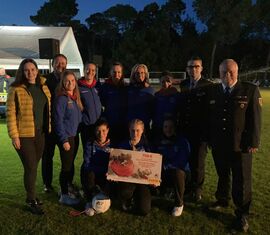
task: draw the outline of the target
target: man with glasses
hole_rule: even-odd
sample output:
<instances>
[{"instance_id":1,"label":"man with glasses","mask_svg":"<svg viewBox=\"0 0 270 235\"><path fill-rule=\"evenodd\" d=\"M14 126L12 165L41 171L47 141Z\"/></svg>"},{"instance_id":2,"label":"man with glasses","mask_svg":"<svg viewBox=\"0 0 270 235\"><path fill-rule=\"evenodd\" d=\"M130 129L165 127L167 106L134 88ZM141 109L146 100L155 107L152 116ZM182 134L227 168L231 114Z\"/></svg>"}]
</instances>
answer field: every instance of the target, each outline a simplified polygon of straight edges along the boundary
<instances>
[{"instance_id":1,"label":"man with glasses","mask_svg":"<svg viewBox=\"0 0 270 235\"><path fill-rule=\"evenodd\" d=\"M204 180L205 170L205 159L207 152L207 145L203 143L204 139L203 135L204 131L203 132L206 121L206 113L205 109L206 105L206 98L207 88L211 83L211 82L203 78L201 74L203 70L202 61L201 57L193 57L188 60L186 70L189 77L180 83L180 87L181 91L180 96L179 117L179 121L180 133L184 135L189 141L191 146L191 154L189 160L189 164L191 173L191 177L190 182L187 182L186 194L191 195L191 199L197 202L201 201L202 197L202 188Z\"/></svg>"}]
</instances>

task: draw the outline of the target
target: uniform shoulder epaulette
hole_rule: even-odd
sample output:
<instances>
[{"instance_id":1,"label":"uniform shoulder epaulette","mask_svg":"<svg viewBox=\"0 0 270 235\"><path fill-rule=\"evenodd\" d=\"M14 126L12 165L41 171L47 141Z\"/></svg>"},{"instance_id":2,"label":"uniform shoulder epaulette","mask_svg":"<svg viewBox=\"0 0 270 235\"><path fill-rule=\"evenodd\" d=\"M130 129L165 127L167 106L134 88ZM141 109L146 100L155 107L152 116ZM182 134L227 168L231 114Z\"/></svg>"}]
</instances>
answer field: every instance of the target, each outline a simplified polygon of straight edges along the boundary
<instances>
[{"instance_id":1,"label":"uniform shoulder epaulette","mask_svg":"<svg viewBox=\"0 0 270 235\"><path fill-rule=\"evenodd\" d=\"M249 81L242 81L242 84L247 85L255 86L256 88L257 84L256 83Z\"/></svg>"}]
</instances>

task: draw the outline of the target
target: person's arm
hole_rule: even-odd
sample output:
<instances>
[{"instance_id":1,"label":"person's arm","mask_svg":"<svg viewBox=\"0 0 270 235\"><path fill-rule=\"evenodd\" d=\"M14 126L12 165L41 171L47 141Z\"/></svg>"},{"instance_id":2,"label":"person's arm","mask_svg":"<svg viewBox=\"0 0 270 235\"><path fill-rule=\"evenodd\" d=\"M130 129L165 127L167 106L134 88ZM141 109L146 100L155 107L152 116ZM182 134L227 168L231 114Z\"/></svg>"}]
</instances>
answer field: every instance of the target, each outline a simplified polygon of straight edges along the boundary
<instances>
[{"instance_id":1,"label":"person's arm","mask_svg":"<svg viewBox=\"0 0 270 235\"><path fill-rule=\"evenodd\" d=\"M63 146L63 147L67 152L70 148L70 146L68 140L68 136L66 135L64 123L65 112L67 104L67 97L63 96L60 96L56 98L54 107L53 108L53 118L55 130L56 133L59 141Z\"/></svg>"},{"instance_id":2,"label":"person's arm","mask_svg":"<svg viewBox=\"0 0 270 235\"><path fill-rule=\"evenodd\" d=\"M7 116L7 125L8 133L12 141L13 146L17 149L20 149L21 145L20 144L19 133L17 125L16 104L17 105L18 105L18 101L16 101L16 93L14 88L10 88L7 99L6 108L7 106L7 112L6 110Z\"/></svg>"},{"instance_id":3,"label":"person's arm","mask_svg":"<svg viewBox=\"0 0 270 235\"><path fill-rule=\"evenodd\" d=\"M252 109L252 111L246 114L250 115L251 113L250 119L251 117L251 123L250 121L251 126L249 127L251 136L251 142L249 148L248 146L248 151L251 153L255 153L258 149L258 147L260 143L261 125L261 121L262 117L261 118L262 108L262 99L258 87L256 87L256 88L253 95L252 103L250 104Z\"/></svg>"}]
</instances>

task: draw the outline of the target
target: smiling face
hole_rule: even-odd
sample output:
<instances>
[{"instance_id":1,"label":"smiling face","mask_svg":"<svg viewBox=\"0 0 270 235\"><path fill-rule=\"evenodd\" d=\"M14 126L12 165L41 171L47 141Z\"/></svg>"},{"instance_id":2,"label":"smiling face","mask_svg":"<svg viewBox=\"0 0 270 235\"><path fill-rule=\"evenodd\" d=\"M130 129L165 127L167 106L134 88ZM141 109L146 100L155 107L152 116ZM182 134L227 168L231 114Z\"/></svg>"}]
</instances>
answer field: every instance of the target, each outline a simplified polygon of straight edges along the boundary
<instances>
[{"instance_id":1,"label":"smiling face","mask_svg":"<svg viewBox=\"0 0 270 235\"><path fill-rule=\"evenodd\" d=\"M91 63L85 66L85 72L84 70L85 76L85 78L88 83L92 83L95 78L96 74L96 65Z\"/></svg>"},{"instance_id":2,"label":"smiling face","mask_svg":"<svg viewBox=\"0 0 270 235\"><path fill-rule=\"evenodd\" d=\"M146 72L144 68L144 67L141 66L139 67L138 68L135 75L137 81L142 82L146 79Z\"/></svg>"},{"instance_id":3,"label":"smiling face","mask_svg":"<svg viewBox=\"0 0 270 235\"><path fill-rule=\"evenodd\" d=\"M101 143L102 143L106 142L109 130L108 126L104 124L105 125L101 125L97 127L96 128L95 132L97 141Z\"/></svg>"},{"instance_id":4,"label":"smiling face","mask_svg":"<svg viewBox=\"0 0 270 235\"><path fill-rule=\"evenodd\" d=\"M232 86L237 82L238 78L238 67L237 63L233 60L232 60L229 59L222 62L219 67L220 78L222 82L225 86L231 87Z\"/></svg>"},{"instance_id":5,"label":"smiling face","mask_svg":"<svg viewBox=\"0 0 270 235\"><path fill-rule=\"evenodd\" d=\"M129 129L130 137L131 141L135 143L136 144L140 142L142 135L144 131L144 126L142 124L138 123L134 123L130 125Z\"/></svg>"},{"instance_id":6,"label":"smiling face","mask_svg":"<svg viewBox=\"0 0 270 235\"><path fill-rule=\"evenodd\" d=\"M118 81L122 78L123 70L121 65L114 65L111 70L111 75L113 82L118 83Z\"/></svg>"},{"instance_id":7,"label":"smiling face","mask_svg":"<svg viewBox=\"0 0 270 235\"><path fill-rule=\"evenodd\" d=\"M63 56L59 56L55 58L53 64L54 71L59 74L63 73L66 69L67 63L66 57L65 59Z\"/></svg>"},{"instance_id":8,"label":"smiling face","mask_svg":"<svg viewBox=\"0 0 270 235\"><path fill-rule=\"evenodd\" d=\"M203 69L202 65L202 61L200 60L189 60L187 64L187 68L186 69L188 74L191 79L195 80L195 81L200 79L201 77L201 73Z\"/></svg>"},{"instance_id":9,"label":"smiling face","mask_svg":"<svg viewBox=\"0 0 270 235\"><path fill-rule=\"evenodd\" d=\"M73 95L73 91L75 90L76 84L76 79L73 74L67 74L63 81L63 85L65 89L69 94Z\"/></svg>"},{"instance_id":10,"label":"smiling face","mask_svg":"<svg viewBox=\"0 0 270 235\"><path fill-rule=\"evenodd\" d=\"M23 70L25 76L27 81L31 84L35 84L36 83L36 79L38 72L38 70L34 64L30 62L29 62L25 64Z\"/></svg>"}]
</instances>

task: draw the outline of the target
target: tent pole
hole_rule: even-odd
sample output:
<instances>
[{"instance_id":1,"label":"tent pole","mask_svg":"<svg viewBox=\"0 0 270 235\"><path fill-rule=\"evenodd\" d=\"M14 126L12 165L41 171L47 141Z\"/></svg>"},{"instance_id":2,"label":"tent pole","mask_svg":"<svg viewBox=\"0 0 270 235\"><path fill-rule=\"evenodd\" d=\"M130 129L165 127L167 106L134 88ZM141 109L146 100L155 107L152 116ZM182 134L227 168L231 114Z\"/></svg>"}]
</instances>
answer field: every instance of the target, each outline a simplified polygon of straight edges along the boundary
<instances>
[{"instance_id":1,"label":"tent pole","mask_svg":"<svg viewBox=\"0 0 270 235\"><path fill-rule=\"evenodd\" d=\"M53 72L52 71L52 66L51 59L49 59L49 73Z\"/></svg>"}]
</instances>

